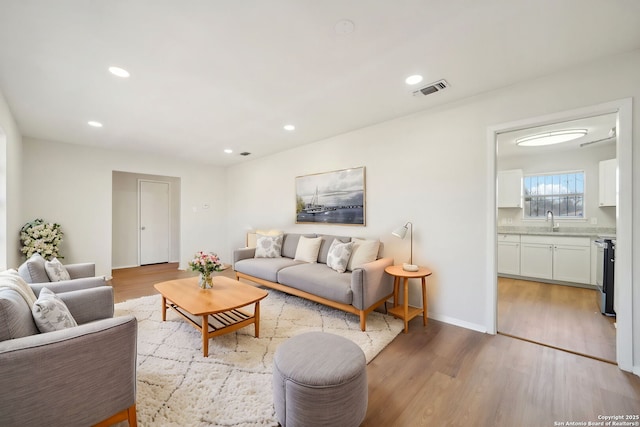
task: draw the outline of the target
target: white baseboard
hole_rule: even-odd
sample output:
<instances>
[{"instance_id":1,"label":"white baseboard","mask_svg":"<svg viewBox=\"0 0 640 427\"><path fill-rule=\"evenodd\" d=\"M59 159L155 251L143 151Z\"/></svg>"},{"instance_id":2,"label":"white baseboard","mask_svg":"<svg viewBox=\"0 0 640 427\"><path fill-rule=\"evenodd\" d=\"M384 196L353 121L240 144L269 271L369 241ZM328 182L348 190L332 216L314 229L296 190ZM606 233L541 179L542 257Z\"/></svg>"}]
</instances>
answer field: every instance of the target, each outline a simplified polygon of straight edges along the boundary
<instances>
[{"instance_id":1,"label":"white baseboard","mask_svg":"<svg viewBox=\"0 0 640 427\"><path fill-rule=\"evenodd\" d=\"M439 321L453 325L476 331L483 333L487 333L487 328L483 325L477 324L469 322L443 315L429 313L428 317L433 319Z\"/></svg>"},{"instance_id":2,"label":"white baseboard","mask_svg":"<svg viewBox=\"0 0 640 427\"><path fill-rule=\"evenodd\" d=\"M129 265L125 266L114 266L113 265L112 270L119 269L130 268L139 267L139 265Z\"/></svg>"}]
</instances>

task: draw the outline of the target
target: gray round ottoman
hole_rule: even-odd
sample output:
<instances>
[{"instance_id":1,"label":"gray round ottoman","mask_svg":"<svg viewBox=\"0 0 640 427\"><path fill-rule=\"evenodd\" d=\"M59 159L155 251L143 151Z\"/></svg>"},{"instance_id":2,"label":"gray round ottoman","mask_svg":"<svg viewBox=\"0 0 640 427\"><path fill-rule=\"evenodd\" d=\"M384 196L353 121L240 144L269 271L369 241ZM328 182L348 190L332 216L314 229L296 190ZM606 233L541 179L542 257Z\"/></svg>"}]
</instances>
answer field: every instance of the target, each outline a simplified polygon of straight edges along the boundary
<instances>
[{"instance_id":1,"label":"gray round ottoman","mask_svg":"<svg viewBox=\"0 0 640 427\"><path fill-rule=\"evenodd\" d=\"M339 427L359 426L366 415L368 399L368 389L365 357L361 348L348 339L332 334L321 332L309 332L290 338L277 348L274 358L273 387L276 416L283 427L341 426Z\"/></svg>"}]
</instances>

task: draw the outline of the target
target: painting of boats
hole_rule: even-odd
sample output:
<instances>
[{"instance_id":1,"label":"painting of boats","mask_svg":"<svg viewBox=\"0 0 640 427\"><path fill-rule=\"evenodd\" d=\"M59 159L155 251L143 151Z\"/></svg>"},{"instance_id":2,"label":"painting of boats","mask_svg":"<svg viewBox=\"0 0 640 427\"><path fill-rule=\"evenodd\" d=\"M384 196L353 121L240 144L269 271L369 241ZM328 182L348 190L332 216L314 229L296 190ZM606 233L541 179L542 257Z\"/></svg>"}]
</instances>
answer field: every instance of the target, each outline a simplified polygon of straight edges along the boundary
<instances>
[{"instance_id":1,"label":"painting of boats","mask_svg":"<svg viewBox=\"0 0 640 427\"><path fill-rule=\"evenodd\" d=\"M365 167L354 168L296 177L296 223L319 223L353 225L365 225Z\"/></svg>"}]
</instances>

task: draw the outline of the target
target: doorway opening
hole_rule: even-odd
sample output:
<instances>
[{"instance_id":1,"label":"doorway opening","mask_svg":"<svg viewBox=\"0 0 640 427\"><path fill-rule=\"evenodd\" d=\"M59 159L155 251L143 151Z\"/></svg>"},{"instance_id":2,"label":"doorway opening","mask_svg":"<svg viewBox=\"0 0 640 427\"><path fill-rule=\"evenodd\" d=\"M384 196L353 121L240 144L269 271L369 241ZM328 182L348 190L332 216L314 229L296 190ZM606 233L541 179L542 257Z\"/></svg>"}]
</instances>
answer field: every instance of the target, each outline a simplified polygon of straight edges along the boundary
<instances>
[{"instance_id":1,"label":"doorway opening","mask_svg":"<svg viewBox=\"0 0 640 427\"><path fill-rule=\"evenodd\" d=\"M619 367L625 370L631 370L633 366L632 353L633 348L631 286L631 183L632 179L631 148L631 99L624 99L581 109L499 125L488 129L488 139L491 149L489 163L494 172L491 185L494 203L492 215L495 219L491 230L493 246L490 250L491 256L489 263L494 286L490 290L490 317L488 327L489 332L494 333L507 326L500 324L499 301L500 285L498 277L498 231L504 231L505 226L516 226L503 221L509 216L500 215L497 206L497 172L500 168L500 155L498 141L500 135L512 132L569 122L581 119L613 114L615 118L616 137L615 144L615 153L617 160L617 205L609 216L615 218L615 227L617 240L615 274L616 272L616 330L615 347L616 361ZM597 207L587 207L585 217L577 219L583 227L594 226L588 216L598 211ZM540 228L549 227L548 234L553 234L556 223L548 223L543 221L536 223ZM535 283L535 277L526 290L533 290L535 286L554 286L559 289L559 284ZM532 329L550 327L542 325L534 311L534 316ZM546 163L552 165L555 160L554 153L544 153ZM592 292L590 280L583 288ZM518 224L523 227L532 227L534 223ZM510 279L518 280L519 276L513 275ZM569 228L569 222L565 222L564 229ZM554 282L545 278L542 282ZM591 186L598 182L592 179ZM522 287L527 283L517 283Z\"/></svg>"},{"instance_id":2,"label":"doorway opening","mask_svg":"<svg viewBox=\"0 0 640 427\"><path fill-rule=\"evenodd\" d=\"M143 264L152 264L156 262L180 262L180 178L174 177L132 173L117 171L112 172L112 222L112 269L117 269L137 267ZM159 217L162 229L159 234L163 239L150 238L146 243L140 240L141 228L150 226L146 218L141 224L141 214L146 215L150 214L153 221L158 218L154 213L153 200L157 199L152 196L151 209L147 209L147 214L140 212L139 204L141 195L141 183L149 184L154 188L164 188L168 190L167 200L168 204L168 212L164 211ZM159 258L154 252L156 248L161 248L166 245L168 249L160 249L167 254ZM146 256L142 256L142 244L147 244L150 250Z\"/></svg>"}]
</instances>

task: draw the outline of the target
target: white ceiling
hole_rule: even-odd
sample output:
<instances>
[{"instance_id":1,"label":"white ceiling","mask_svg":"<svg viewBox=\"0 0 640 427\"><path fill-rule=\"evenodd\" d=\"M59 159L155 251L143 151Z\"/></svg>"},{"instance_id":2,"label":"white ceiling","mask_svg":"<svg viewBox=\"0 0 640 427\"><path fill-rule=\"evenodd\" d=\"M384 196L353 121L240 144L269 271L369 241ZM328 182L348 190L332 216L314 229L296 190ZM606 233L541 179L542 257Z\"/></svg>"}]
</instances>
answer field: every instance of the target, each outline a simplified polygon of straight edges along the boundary
<instances>
[{"instance_id":1,"label":"white ceiling","mask_svg":"<svg viewBox=\"0 0 640 427\"><path fill-rule=\"evenodd\" d=\"M640 0L251 0L233 1L211 0L0 0L0 87L24 137L151 152L225 166L298 146L601 58L640 48ZM451 88L428 96L414 97L403 79L415 73L424 75L424 84L446 78ZM118 65L132 72L126 81L110 75L106 67ZM338 34L334 26L345 18L355 23L355 32ZM105 125L99 130L86 125L88 120L98 120ZM298 128L292 133L282 129L289 122ZM235 150L231 155L223 154L225 147ZM247 157L238 156L242 150L253 153Z\"/></svg>"}]
</instances>

